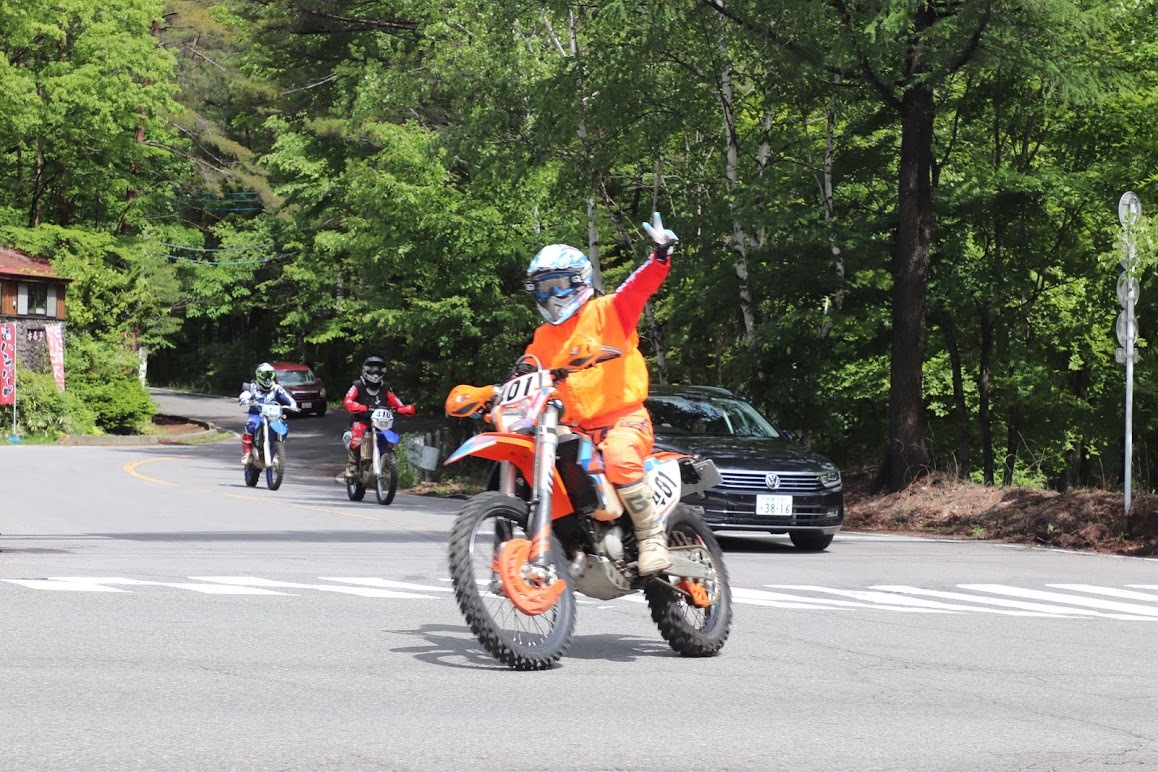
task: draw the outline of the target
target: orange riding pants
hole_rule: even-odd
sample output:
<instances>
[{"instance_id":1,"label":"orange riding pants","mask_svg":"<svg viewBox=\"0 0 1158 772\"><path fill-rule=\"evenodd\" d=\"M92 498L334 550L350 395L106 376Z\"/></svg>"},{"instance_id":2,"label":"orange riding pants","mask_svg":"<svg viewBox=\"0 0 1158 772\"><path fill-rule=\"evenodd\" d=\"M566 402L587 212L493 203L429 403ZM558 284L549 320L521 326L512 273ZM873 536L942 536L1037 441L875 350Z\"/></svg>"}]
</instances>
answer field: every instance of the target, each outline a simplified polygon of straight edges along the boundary
<instances>
[{"instance_id":1,"label":"orange riding pants","mask_svg":"<svg viewBox=\"0 0 1158 772\"><path fill-rule=\"evenodd\" d=\"M622 486L637 482L644 477L644 460L652 451L654 444L653 428L647 410L641 406L617 415L611 424L598 427L583 427L601 451L606 477L613 485Z\"/></svg>"}]
</instances>

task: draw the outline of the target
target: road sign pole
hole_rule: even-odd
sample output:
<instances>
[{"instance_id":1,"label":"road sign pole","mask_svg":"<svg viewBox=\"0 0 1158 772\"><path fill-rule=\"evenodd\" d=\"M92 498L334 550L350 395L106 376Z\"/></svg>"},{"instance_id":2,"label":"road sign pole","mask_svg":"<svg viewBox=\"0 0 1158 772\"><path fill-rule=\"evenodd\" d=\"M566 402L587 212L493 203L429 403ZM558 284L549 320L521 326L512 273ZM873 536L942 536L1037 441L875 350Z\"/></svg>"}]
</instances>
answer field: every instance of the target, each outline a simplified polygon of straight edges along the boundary
<instances>
[{"instance_id":1,"label":"road sign pole","mask_svg":"<svg viewBox=\"0 0 1158 772\"><path fill-rule=\"evenodd\" d=\"M1122 241L1127 256L1120 262L1124 270L1119 279L1117 293L1120 304L1124 310L1119 316L1117 334L1121 348L1115 353L1118 360L1126 365L1124 466L1124 507L1128 514L1132 500L1132 423L1133 367L1136 354L1135 346L1137 327L1134 311L1139 287L1132 274L1136 255L1136 244L1131 227L1141 219L1141 204L1139 198L1130 190L1121 196L1118 207L1119 220L1124 232Z\"/></svg>"},{"instance_id":2,"label":"road sign pole","mask_svg":"<svg viewBox=\"0 0 1158 772\"><path fill-rule=\"evenodd\" d=\"M1134 339L1132 335L1127 337L1125 348L1126 354L1125 432L1124 489L1124 509L1128 513L1131 507L1132 493L1132 407L1134 348ZM1134 320L1134 297L1132 292L1127 294L1127 316L1130 320ZM1134 246L1132 239L1129 245L1128 260L1133 266Z\"/></svg>"}]
</instances>

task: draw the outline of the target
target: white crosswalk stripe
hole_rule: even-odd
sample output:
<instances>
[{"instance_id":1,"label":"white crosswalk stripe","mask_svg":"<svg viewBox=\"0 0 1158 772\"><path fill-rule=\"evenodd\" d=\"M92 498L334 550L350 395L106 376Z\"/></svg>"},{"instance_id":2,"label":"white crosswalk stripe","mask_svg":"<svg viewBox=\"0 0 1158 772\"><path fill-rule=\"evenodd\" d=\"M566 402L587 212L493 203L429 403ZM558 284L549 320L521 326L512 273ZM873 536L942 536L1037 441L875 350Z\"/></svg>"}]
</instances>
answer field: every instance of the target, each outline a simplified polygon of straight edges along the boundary
<instances>
[{"instance_id":1,"label":"white crosswalk stripe","mask_svg":"<svg viewBox=\"0 0 1158 772\"><path fill-rule=\"evenodd\" d=\"M1109 619L1131 621L1158 621L1158 591L1158 585L1101 586L1078 583L1051 583L1043 589L981 583L956 585L954 589L934 589L903 585L874 585L867 588L842 588L813 585L765 585L760 588L733 587L734 604L784 610L836 612L882 612L941 615L981 614L1058 619ZM428 584L375 577L318 577L316 581L301 582L250 576L191 576L169 581L120 577L55 577L24 579L0 579L0 583L33 590L81 593L140 593L161 587L209 595L297 596L321 591L368 598L408 600L450 600L453 592L449 580L442 578ZM646 604L643 594L635 593L613 601L599 601L578 596L578 602L601 609L614 608L619 604Z\"/></svg>"}]
</instances>

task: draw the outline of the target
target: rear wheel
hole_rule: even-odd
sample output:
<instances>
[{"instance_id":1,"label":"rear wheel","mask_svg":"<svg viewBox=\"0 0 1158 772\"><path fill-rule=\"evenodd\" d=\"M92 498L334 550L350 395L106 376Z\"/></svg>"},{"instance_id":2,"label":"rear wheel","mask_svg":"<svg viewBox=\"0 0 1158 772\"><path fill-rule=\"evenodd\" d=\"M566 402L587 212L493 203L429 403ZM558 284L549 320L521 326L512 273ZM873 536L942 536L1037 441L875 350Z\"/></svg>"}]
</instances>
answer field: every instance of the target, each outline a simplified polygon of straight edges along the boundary
<instances>
[{"instance_id":1,"label":"rear wheel","mask_svg":"<svg viewBox=\"0 0 1158 772\"><path fill-rule=\"evenodd\" d=\"M244 476L245 484L249 487L256 487L260 476L260 470L252 463L244 467Z\"/></svg>"},{"instance_id":2,"label":"rear wheel","mask_svg":"<svg viewBox=\"0 0 1158 772\"><path fill-rule=\"evenodd\" d=\"M825 534L820 532L810 531L790 531L789 536L792 543L798 550L816 552L825 550L829 546L833 540L833 534Z\"/></svg>"},{"instance_id":3,"label":"rear wheel","mask_svg":"<svg viewBox=\"0 0 1158 772\"><path fill-rule=\"evenodd\" d=\"M517 670L541 670L553 666L567 650L572 639L576 619L575 602L569 571L562 559L562 547L553 535L549 563L564 587L552 604L542 612L531 615L520 610L504 588L503 579L496 570L502 557L526 539L527 507L523 501L495 492L484 492L473 497L459 513L452 528L449 545L450 572L458 604L472 631L487 650L500 661Z\"/></svg>"},{"instance_id":4,"label":"rear wheel","mask_svg":"<svg viewBox=\"0 0 1158 772\"><path fill-rule=\"evenodd\" d=\"M721 549L713 533L700 516L691 508L681 504L670 514L666 526L669 549L697 562L709 569L709 578L695 580L696 585L681 591L662 581L650 581L643 590L652 616L662 636L676 652L689 657L703 657L717 654L728 638L732 616L730 587ZM681 581L678 577L666 577L679 588ZM698 605L695 601L698 595L706 605Z\"/></svg>"},{"instance_id":5,"label":"rear wheel","mask_svg":"<svg viewBox=\"0 0 1158 772\"><path fill-rule=\"evenodd\" d=\"M376 497L379 504L388 505L393 501L396 492L398 476L397 458L395 452L389 451L382 454L382 473L376 476L375 482L376 486Z\"/></svg>"},{"instance_id":6,"label":"rear wheel","mask_svg":"<svg viewBox=\"0 0 1158 772\"><path fill-rule=\"evenodd\" d=\"M276 442L271 445L271 466L266 468L266 478L268 489L276 491L281 486L284 476L286 457L285 447L283 442Z\"/></svg>"}]
</instances>

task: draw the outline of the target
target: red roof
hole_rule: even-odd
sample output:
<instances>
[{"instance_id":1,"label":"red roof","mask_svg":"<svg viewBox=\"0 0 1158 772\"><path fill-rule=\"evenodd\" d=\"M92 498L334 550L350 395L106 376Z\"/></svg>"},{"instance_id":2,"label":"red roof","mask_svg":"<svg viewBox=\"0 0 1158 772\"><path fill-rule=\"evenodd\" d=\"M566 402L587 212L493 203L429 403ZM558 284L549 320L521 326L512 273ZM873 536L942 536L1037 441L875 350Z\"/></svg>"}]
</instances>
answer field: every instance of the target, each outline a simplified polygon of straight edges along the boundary
<instances>
[{"instance_id":1,"label":"red roof","mask_svg":"<svg viewBox=\"0 0 1158 772\"><path fill-rule=\"evenodd\" d=\"M36 258L22 251L6 247L0 246L0 275L35 277L49 279L60 279L54 271L50 263Z\"/></svg>"}]
</instances>

